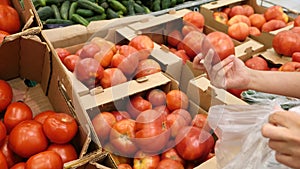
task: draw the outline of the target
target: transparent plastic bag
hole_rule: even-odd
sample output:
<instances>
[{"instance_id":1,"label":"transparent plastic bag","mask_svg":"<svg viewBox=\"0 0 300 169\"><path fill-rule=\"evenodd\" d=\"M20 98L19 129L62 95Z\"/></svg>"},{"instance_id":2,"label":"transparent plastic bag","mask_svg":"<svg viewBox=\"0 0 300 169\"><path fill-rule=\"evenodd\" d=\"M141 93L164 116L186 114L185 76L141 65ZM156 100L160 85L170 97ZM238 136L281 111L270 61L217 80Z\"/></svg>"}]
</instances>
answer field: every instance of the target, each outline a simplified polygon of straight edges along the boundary
<instances>
[{"instance_id":1,"label":"transparent plastic bag","mask_svg":"<svg viewBox=\"0 0 300 169\"><path fill-rule=\"evenodd\" d=\"M274 110L274 106L270 105L218 105L210 107L208 118L208 124L214 131L218 137L215 148L218 169L288 169L290 168L278 163L275 159L275 151L271 150L268 145L268 139L262 136L261 131L263 124L267 123L268 117Z\"/></svg>"}]
</instances>

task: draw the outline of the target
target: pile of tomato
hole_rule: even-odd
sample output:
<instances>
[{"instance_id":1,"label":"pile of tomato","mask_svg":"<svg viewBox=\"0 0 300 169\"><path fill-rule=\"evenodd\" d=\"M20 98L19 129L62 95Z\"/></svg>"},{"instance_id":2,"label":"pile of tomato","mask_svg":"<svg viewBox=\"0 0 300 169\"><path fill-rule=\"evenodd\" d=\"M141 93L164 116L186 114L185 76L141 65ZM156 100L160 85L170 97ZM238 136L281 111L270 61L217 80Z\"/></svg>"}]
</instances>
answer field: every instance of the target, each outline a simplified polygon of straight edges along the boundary
<instances>
[{"instance_id":1,"label":"pile of tomato","mask_svg":"<svg viewBox=\"0 0 300 169\"><path fill-rule=\"evenodd\" d=\"M18 13L13 7L10 1L11 0L1 0L0 3L0 44L1 44L5 36L15 33L19 32L21 27L20 18Z\"/></svg>"},{"instance_id":2,"label":"pile of tomato","mask_svg":"<svg viewBox=\"0 0 300 169\"><path fill-rule=\"evenodd\" d=\"M13 101L13 91L9 83L3 80L0 80L0 111L3 118L0 122L0 163L1 169L19 169L23 168L30 169L39 169L43 168L56 169L62 169L64 163L74 160L78 158L77 151L71 142L77 133L78 129L78 125L75 119L67 113L60 113L50 110L41 112L34 116L32 110L25 102L19 101Z\"/></svg>"}]
</instances>

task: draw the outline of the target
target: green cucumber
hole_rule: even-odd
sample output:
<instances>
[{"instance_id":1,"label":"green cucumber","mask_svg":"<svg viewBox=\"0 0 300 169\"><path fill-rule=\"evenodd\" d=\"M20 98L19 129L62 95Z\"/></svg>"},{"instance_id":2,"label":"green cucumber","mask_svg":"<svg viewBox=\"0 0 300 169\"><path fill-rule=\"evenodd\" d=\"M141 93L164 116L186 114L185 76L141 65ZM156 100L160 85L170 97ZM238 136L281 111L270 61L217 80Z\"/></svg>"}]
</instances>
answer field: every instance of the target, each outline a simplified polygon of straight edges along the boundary
<instances>
[{"instance_id":1,"label":"green cucumber","mask_svg":"<svg viewBox=\"0 0 300 169\"><path fill-rule=\"evenodd\" d=\"M161 0L154 0L153 5L153 11L157 11L161 10L161 5L160 7L161 3Z\"/></svg>"},{"instance_id":2,"label":"green cucumber","mask_svg":"<svg viewBox=\"0 0 300 169\"><path fill-rule=\"evenodd\" d=\"M74 24L74 22L70 20L59 19L55 19L49 18L51 19L47 19L44 23L45 24Z\"/></svg>"},{"instance_id":3,"label":"green cucumber","mask_svg":"<svg viewBox=\"0 0 300 169\"><path fill-rule=\"evenodd\" d=\"M92 10L86 9L82 9L80 8L76 10L76 14L78 14L83 17L90 17L94 16L94 12Z\"/></svg>"},{"instance_id":4,"label":"green cucumber","mask_svg":"<svg viewBox=\"0 0 300 169\"><path fill-rule=\"evenodd\" d=\"M71 16L72 21L74 21L75 22L83 25L86 26L89 24L89 21L84 18L81 16L77 14L72 14L72 18Z\"/></svg>"},{"instance_id":5,"label":"green cucumber","mask_svg":"<svg viewBox=\"0 0 300 169\"><path fill-rule=\"evenodd\" d=\"M107 15L104 13L100 15L91 16L93 17L86 18L86 20L90 22L93 21L102 20L106 19Z\"/></svg>"},{"instance_id":6,"label":"green cucumber","mask_svg":"<svg viewBox=\"0 0 300 169\"><path fill-rule=\"evenodd\" d=\"M161 9L166 9L170 8L171 4L171 0L161 0Z\"/></svg>"},{"instance_id":7,"label":"green cucumber","mask_svg":"<svg viewBox=\"0 0 300 169\"><path fill-rule=\"evenodd\" d=\"M171 0L170 4L171 2L170 7L172 7L176 6L177 2L177 0Z\"/></svg>"},{"instance_id":8,"label":"green cucumber","mask_svg":"<svg viewBox=\"0 0 300 169\"><path fill-rule=\"evenodd\" d=\"M120 2L116 0L108 0L108 2L111 8L112 8L116 11L121 11L119 10L123 11L124 14L128 13L127 12L127 8Z\"/></svg>"},{"instance_id":9,"label":"green cucumber","mask_svg":"<svg viewBox=\"0 0 300 169\"><path fill-rule=\"evenodd\" d=\"M134 5L134 9L136 13L141 13L141 14L145 13L145 11L143 7L137 3L135 1Z\"/></svg>"},{"instance_id":10,"label":"green cucumber","mask_svg":"<svg viewBox=\"0 0 300 169\"><path fill-rule=\"evenodd\" d=\"M70 8L68 12L68 19L70 20L72 16L76 11L78 6L78 4L76 1L71 3Z\"/></svg>"},{"instance_id":11,"label":"green cucumber","mask_svg":"<svg viewBox=\"0 0 300 169\"><path fill-rule=\"evenodd\" d=\"M107 17L108 19L119 18L120 18L119 14L110 8L109 7L106 11Z\"/></svg>"},{"instance_id":12,"label":"green cucumber","mask_svg":"<svg viewBox=\"0 0 300 169\"><path fill-rule=\"evenodd\" d=\"M44 21L50 18L54 15L54 13L53 9L49 6L44 6L46 7L40 7L37 11L38 14L41 20Z\"/></svg>"},{"instance_id":13,"label":"green cucumber","mask_svg":"<svg viewBox=\"0 0 300 169\"><path fill-rule=\"evenodd\" d=\"M104 2L99 5L105 9L107 9L109 6L110 5L106 2Z\"/></svg>"},{"instance_id":14,"label":"green cucumber","mask_svg":"<svg viewBox=\"0 0 300 169\"><path fill-rule=\"evenodd\" d=\"M53 4L52 3L51 7L54 13L55 20L56 19L61 19L61 16L58 8L57 5Z\"/></svg>"},{"instance_id":15,"label":"green cucumber","mask_svg":"<svg viewBox=\"0 0 300 169\"><path fill-rule=\"evenodd\" d=\"M177 0L177 4L180 4L185 2L185 0Z\"/></svg>"},{"instance_id":16,"label":"green cucumber","mask_svg":"<svg viewBox=\"0 0 300 169\"><path fill-rule=\"evenodd\" d=\"M70 1L67 1L63 2L62 6L61 4L60 12L62 19L68 20L66 19L68 19L68 15L70 7Z\"/></svg>"},{"instance_id":17,"label":"green cucumber","mask_svg":"<svg viewBox=\"0 0 300 169\"><path fill-rule=\"evenodd\" d=\"M88 0L78 0L77 3L78 1L78 6L84 8L89 9L99 14L101 14L105 12L105 9L97 4L98 3L94 3Z\"/></svg>"},{"instance_id":18,"label":"green cucumber","mask_svg":"<svg viewBox=\"0 0 300 169\"><path fill-rule=\"evenodd\" d=\"M127 8L128 10L128 15L130 16L135 15L135 11L134 6L135 3L134 0L128 0Z\"/></svg>"},{"instance_id":19,"label":"green cucumber","mask_svg":"<svg viewBox=\"0 0 300 169\"><path fill-rule=\"evenodd\" d=\"M141 6L143 7L146 14L152 13L151 12L151 11L147 6L143 5Z\"/></svg>"}]
</instances>

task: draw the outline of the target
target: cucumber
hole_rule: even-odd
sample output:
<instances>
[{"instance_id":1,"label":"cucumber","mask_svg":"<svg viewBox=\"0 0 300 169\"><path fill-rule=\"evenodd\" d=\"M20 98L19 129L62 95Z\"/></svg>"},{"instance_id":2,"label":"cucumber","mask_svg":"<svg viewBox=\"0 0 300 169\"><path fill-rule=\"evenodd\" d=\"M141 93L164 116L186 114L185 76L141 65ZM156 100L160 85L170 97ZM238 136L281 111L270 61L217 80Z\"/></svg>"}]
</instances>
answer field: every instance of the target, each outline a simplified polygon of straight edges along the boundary
<instances>
[{"instance_id":1,"label":"cucumber","mask_svg":"<svg viewBox=\"0 0 300 169\"><path fill-rule=\"evenodd\" d=\"M99 14L101 14L105 12L105 9L97 4L98 3L94 3L90 1L86 0L78 0L77 3L78 1L78 6L84 8L89 9Z\"/></svg>"},{"instance_id":2,"label":"cucumber","mask_svg":"<svg viewBox=\"0 0 300 169\"><path fill-rule=\"evenodd\" d=\"M61 4L60 12L62 19L68 20L66 19L68 19L68 15L70 7L70 1L67 1L63 2L62 6Z\"/></svg>"},{"instance_id":3,"label":"cucumber","mask_svg":"<svg viewBox=\"0 0 300 169\"><path fill-rule=\"evenodd\" d=\"M99 5L105 9L107 9L109 6L110 5L106 2L104 2Z\"/></svg>"},{"instance_id":4,"label":"cucumber","mask_svg":"<svg viewBox=\"0 0 300 169\"><path fill-rule=\"evenodd\" d=\"M106 19L107 15L104 13L100 15L91 16L93 17L86 18L86 20L90 22L93 21L102 20Z\"/></svg>"},{"instance_id":5,"label":"cucumber","mask_svg":"<svg viewBox=\"0 0 300 169\"><path fill-rule=\"evenodd\" d=\"M70 20L59 19L55 19L49 18L51 19L47 19L44 23L45 24L74 24L74 22Z\"/></svg>"},{"instance_id":6,"label":"cucumber","mask_svg":"<svg viewBox=\"0 0 300 169\"><path fill-rule=\"evenodd\" d=\"M54 13L55 20L56 19L61 19L61 16L58 8L57 5L53 4L52 3L51 7Z\"/></svg>"},{"instance_id":7,"label":"cucumber","mask_svg":"<svg viewBox=\"0 0 300 169\"><path fill-rule=\"evenodd\" d=\"M141 13L141 14L145 13L145 11L143 7L137 3L135 1L134 5L134 9L136 13Z\"/></svg>"},{"instance_id":8,"label":"cucumber","mask_svg":"<svg viewBox=\"0 0 300 169\"><path fill-rule=\"evenodd\" d=\"M119 18L120 18L119 14L110 8L109 7L106 11L107 17L108 19Z\"/></svg>"},{"instance_id":9,"label":"cucumber","mask_svg":"<svg viewBox=\"0 0 300 169\"><path fill-rule=\"evenodd\" d=\"M86 9L82 9L80 8L76 10L76 14L78 14L83 17L89 17L94 16L94 12L92 10Z\"/></svg>"},{"instance_id":10,"label":"cucumber","mask_svg":"<svg viewBox=\"0 0 300 169\"><path fill-rule=\"evenodd\" d=\"M125 6L127 7L128 3L128 0L122 0L121 3Z\"/></svg>"},{"instance_id":11,"label":"cucumber","mask_svg":"<svg viewBox=\"0 0 300 169\"><path fill-rule=\"evenodd\" d=\"M151 11L147 6L143 5L141 6L143 7L146 14L152 13L151 12Z\"/></svg>"},{"instance_id":12,"label":"cucumber","mask_svg":"<svg viewBox=\"0 0 300 169\"><path fill-rule=\"evenodd\" d=\"M115 10L116 11L121 11L119 10L123 11L124 14L128 13L127 12L127 8L120 2L116 0L108 0L108 2L111 8Z\"/></svg>"},{"instance_id":13,"label":"cucumber","mask_svg":"<svg viewBox=\"0 0 300 169\"><path fill-rule=\"evenodd\" d=\"M172 7L176 6L177 2L177 0L171 0L170 8L171 7Z\"/></svg>"},{"instance_id":14,"label":"cucumber","mask_svg":"<svg viewBox=\"0 0 300 169\"><path fill-rule=\"evenodd\" d=\"M68 12L68 19L70 20L72 16L72 14L74 14L77 9L78 5L79 4L75 1L71 3L70 8Z\"/></svg>"},{"instance_id":15,"label":"cucumber","mask_svg":"<svg viewBox=\"0 0 300 169\"><path fill-rule=\"evenodd\" d=\"M161 9L166 9L170 7L171 5L171 0L161 0Z\"/></svg>"},{"instance_id":16,"label":"cucumber","mask_svg":"<svg viewBox=\"0 0 300 169\"><path fill-rule=\"evenodd\" d=\"M34 4L35 9L38 9L39 5L40 7L41 5L39 0L32 0L33 6Z\"/></svg>"},{"instance_id":17,"label":"cucumber","mask_svg":"<svg viewBox=\"0 0 300 169\"><path fill-rule=\"evenodd\" d=\"M160 7L161 3L161 0L154 0L153 5L153 11L157 11L161 10L161 5Z\"/></svg>"},{"instance_id":18,"label":"cucumber","mask_svg":"<svg viewBox=\"0 0 300 169\"><path fill-rule=\"evenodd\" d=\"M127 8L128 10L128 15L130 16L135 15L135 11L134 6L135 3L134 0L128 0Z\"/></svg>"},{"instance_id":19,"label":"cucumber","mask_svg":"<svg viewBox=\"0 0 300 169\"><path fill-rule=\"evenodd\" d=\"M40 7L37 11L38 14L41 20L44 21L50 18L54 15L54 12L50 6L46 6L44 7Z\"/></svg>"},{"instance_id":20,"label":"cucumber","mask_svg":"<svg viewBox=\"0 0 300 169\"><path fill-rule=\"evenodd\" d=\"M185 2L185 0L177 0L177 4L180 4Z\"/></svg>"},{"instance_id":21,"label":"cucumber","mask_svg":"<svg viewBox=\"0 0 300 169\"><path fill-rule=\"evenodd\" d=\"M44 6L42 7L46 6L46 0L39 0L39 1L40 6Z\"/></svg>"},{"instance_id":22,"label":"cucumber","mask_svg":"<svg viewBox=\"0 0 300 169\"><path fill-rule=\"evenodd\" d=\"M72 21L74 21L75 22L83 25L86 26L89 24L89 21L84 18L81 16L77 14L72 14L72 18L71 16Z\"/></svg>"}]
</instances>

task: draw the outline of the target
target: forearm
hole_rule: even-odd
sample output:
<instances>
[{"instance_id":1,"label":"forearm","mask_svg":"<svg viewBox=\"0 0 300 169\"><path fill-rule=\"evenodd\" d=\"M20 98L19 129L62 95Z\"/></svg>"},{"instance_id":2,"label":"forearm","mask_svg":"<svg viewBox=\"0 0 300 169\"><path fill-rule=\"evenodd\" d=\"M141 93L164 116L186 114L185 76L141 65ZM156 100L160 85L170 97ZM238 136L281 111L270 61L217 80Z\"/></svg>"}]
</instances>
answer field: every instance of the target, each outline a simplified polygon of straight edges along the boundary
<instances>
[{"instance_id":1,"label":"forearm","mask_svg":"<svg viewBox=\"0 0 300 169\"><path fill-rule=\"evenodd\" d=\"M261 71L251 70L250 73L250 82L248 86L248 89L250 89L263 92L276 94L293 97L300 98L300 72L290 72L270 71Z\"/></svg>"}]
</instances>

